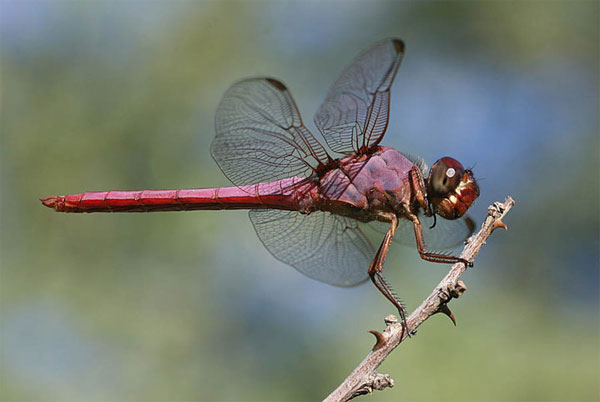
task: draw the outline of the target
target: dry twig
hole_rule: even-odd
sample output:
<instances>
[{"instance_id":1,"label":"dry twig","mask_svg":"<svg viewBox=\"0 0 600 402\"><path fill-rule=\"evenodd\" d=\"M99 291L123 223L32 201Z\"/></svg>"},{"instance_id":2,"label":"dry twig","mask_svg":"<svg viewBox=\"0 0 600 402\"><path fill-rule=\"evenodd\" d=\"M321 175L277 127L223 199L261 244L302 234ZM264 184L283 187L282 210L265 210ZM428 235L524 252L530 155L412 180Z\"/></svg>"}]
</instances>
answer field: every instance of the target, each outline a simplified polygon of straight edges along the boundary
<instances>
[{"instance_id":1,"label":"dry twig","mask_svg":"<svg viewBox=\"0 0 600 402\"><path fill-rule=\"evenodd\" d=\"M382 390L395 384L388 374L379 374L376 370L385 359L407 336L407 331L403 331L401 326L392 314L385 319L386 327L383 333L369 331L375 335L377 341L373 349L337 389L324 400L328 402L349 400L357 396L369 393L375 390ZM454 321L454 317L446 305L453 298L457 298L466 290L466 286L459 279L467 268L463 263L455 263L447 274L423 302L407 319L408 329L412 332L431 316L439 312L446 314ZM469 239L460 256L469 261L473 261L493 231L498 228L507 228L502 220L514 204L514 200L508 196L504 203L496 202L488 208L488 215L482 226L480 231Z\"/></svg>"}]
</instances>

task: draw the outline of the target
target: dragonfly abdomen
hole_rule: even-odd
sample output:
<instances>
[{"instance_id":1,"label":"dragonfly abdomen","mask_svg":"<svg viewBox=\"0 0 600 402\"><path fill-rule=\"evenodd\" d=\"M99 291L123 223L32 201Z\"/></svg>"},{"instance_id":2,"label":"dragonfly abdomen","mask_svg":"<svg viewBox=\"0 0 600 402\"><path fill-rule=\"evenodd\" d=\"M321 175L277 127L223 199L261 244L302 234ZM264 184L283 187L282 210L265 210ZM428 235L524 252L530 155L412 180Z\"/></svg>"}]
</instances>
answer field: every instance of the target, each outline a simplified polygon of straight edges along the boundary
<instances>
[{"instance_id":1,"label":"dragonfly abdomen","mask_svg":"<svg viewBox=\"0 0 600 402\"><path fill-rule=\"evenodd\" d=\"M205 210L234 209L257 209L272 208L290 210L297 210L299 205L294 193L283 194L261 193L261 185L254 185L250 186L197 189L163 190L118 191L90 192L60 196L53 196L40 199L43 204L60 212L72 212L76 213L91 212L143 212L166 211Z\"/></svg>"}]
</instances>

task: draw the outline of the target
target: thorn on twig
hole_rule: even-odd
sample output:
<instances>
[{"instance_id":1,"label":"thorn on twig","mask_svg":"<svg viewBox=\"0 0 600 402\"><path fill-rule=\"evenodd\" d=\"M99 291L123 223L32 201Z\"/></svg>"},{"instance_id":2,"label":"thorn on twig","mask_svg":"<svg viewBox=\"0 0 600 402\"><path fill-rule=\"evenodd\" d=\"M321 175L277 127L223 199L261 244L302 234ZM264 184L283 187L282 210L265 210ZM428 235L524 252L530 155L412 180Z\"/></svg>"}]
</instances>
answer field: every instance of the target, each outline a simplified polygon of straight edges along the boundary
<instances>
[{"instance_id":1,"label":"thorn on twig","mask_svg":"<svg viewBox=\"0 0 600 402\"><path fill-rule=\"evenodd\" d=\"M508 228L506 224L501 221L503 220L500 219L498 219L494 221L492 228L492 232L497 229L500 228L505 229L503 230L508 230Z\"/></svg>"},{"instance_id":2,"label":"thorn on twig","mask_svg":"<svg viewBox=\"0 0 600 402\"><path fill-rule=\"evenodd\" d=\"M436 313L442 313L449 317L455 326L456 326L456 322L455 318L453 314L449 308L446 303L442 303Z\"/></svg>"},{"instance_id":3,"label":"thorn on twig","mask_svg":"<svg viewBox=\"0 0 600 402\"><path fill-rule=\"evenodd\" d=\"M381 348L386 344L386 340L387 340L385 335L375 330L369 330L368 332L372 334L376 337L376 344L373 346L372 351L375 351Z\"/></svg>"}]
</instances>

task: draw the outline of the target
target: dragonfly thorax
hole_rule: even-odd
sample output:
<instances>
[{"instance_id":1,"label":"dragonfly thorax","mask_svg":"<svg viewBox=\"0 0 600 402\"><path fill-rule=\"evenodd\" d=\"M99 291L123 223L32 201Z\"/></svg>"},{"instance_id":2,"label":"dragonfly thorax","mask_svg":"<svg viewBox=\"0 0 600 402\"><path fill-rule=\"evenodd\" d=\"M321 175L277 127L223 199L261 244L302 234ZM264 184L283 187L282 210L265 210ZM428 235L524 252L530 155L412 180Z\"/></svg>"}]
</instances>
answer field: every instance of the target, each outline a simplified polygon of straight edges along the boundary
<instances>
[{"instance_id":1,"label":"dragonfly thorax","mask_svg":"<svg viewBox=\"0 0 600 402\"><path fill-rule=\"evenodd\" d=\"M319 184L319 194L323 209L336 213L346 215L350 210L353 214L360 213L364 220L374 220L377 213L385 212L398 213L401 209L400 204L409 205L411 201L409 174L414 165L409 159L395 149L386 147L378 147L379 149L367 158L363 157L359 159L352 156L341 159L338 168L331 170L324 175Z\"/></svg>"}]
</instances>

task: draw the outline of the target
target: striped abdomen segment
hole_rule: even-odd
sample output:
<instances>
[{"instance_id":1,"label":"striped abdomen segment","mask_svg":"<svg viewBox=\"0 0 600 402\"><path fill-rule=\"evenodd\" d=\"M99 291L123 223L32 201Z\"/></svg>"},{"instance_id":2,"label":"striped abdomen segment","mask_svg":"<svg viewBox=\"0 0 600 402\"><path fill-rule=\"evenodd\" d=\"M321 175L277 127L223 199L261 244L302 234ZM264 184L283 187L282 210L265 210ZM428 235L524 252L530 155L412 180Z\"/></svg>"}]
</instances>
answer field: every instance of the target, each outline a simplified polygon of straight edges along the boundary
<instances>
[{"instance_id":1,"label":"striped abdomen segment","mask_svg":"<svg viewBox=\"0 0 600 402\"><path fill-rule=\"evenodd\" d=\"M275 182L236 187L207 188L202 189L160 190L123 191L88 192L63 196L53 196L40 199L43 204L60 212L141 212L195 210L241 209L254 209L269 208L291 210L299 210L299 200L302 196L300 192L308 190L307 184L295 185L302 179L292 178Z\"/></svg>"}]
</instances>

